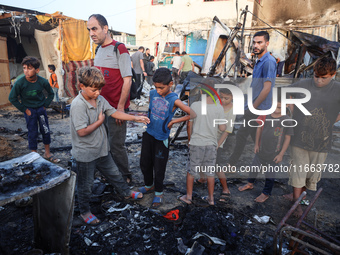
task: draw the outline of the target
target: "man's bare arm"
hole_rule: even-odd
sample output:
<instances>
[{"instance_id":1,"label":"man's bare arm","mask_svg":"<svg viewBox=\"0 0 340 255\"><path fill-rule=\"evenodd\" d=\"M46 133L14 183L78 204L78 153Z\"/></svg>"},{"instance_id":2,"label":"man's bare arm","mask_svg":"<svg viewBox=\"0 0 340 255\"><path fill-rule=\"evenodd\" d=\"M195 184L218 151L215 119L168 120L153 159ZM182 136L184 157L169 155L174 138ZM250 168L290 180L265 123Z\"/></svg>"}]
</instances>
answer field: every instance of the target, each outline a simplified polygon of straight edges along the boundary
<instances>
[{"instance_id":1,"label":"man's bare arm","mask_svg":"<svg viewBox=\"0 0 340 255\"><path fill-rule=\"evenodd\" d=\"M270 92L271 90L271 83L270 81L266 81L265 83L264 81L264 85L262 90L259 95L256 99L254 103L253 102L253 106L256 110L257 108L266 98Z\"/></svg>"},{"instance_id":2,"label":"man's bare arm","mask_svg":"<svg viewBox=\"0 0 340 255\"><path fill-rule=\"evenodd\" d=\"M130 90L132 81L132 77L130 76L126 76L128 77L123 77L123 81L124 81L122 88L121 95L118 103L117 110L120 111L124 112L124 108L126 103L128 99L130 94Z\"/></svg>"}]
</instances>

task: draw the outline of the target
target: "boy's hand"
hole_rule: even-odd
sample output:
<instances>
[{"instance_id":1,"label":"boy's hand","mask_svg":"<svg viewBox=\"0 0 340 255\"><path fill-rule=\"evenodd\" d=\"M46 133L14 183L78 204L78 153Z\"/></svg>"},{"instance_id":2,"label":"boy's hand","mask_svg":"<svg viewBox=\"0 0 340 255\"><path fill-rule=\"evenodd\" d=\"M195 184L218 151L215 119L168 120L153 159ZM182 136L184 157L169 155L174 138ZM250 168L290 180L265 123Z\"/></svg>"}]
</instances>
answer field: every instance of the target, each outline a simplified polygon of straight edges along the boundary
<instances>
[{"instance_id":1,"label":"boy's hand","mask_svg":"<svg viewBox=\"0 0 340 255\"><path fill-rule=\"evenodd\" d=\"M283 156L279 154L272 160L276 163L280 163L282 161L283 157Z\"/></svg>"},{"instance_id":2,"label":"boy's hand","mask_svg":"<svg viewBox=\"0 0 340 255\"><path fill-rule=\"evenodd\" d=\"M174 123L175 122L171 121L168 123L168 128L171 129Z\"/></svg>"},{"instance_id":3,"label":"boy's hand","mask_svg":"<svg viewBox=\"0 0 340 255\"><path fill-rule=\"evenodd\" d=\"M25 113L29 116L31 116L31 111L27 108L25 111Z\"/></svg>"},{"instance_id":4,"label":"boy's hand","mask_svg":"<svg viewBox=\"0 0 340 255\"><path fill-rule=\"evenodd\" d=\"M150 119L148 117L142 116L135 116L135 120L133 121L141 123L148 124L150 123Z\"/></svg>"},{"instance_id":5,"label":"boy's hand","mask_svg":"<svg viewBox=\"0 0 340 255\"><path fill-rule=\"evenodd\" d=\"M254 148L254 152L256 155L259 151L259 146L256 144L255 144Z\"/></svg>"},{"instance_id":6,"label":"boy's hand","mask_svg":"<svg viewBox=\"0 0 340 255\"><path fill-rule=\"evenodd\" d=\"M99 120L102 124L104 122L105 118L105 116L102 111L101 111L98 117L98 122Z\"/></svg>"}]
</instances>

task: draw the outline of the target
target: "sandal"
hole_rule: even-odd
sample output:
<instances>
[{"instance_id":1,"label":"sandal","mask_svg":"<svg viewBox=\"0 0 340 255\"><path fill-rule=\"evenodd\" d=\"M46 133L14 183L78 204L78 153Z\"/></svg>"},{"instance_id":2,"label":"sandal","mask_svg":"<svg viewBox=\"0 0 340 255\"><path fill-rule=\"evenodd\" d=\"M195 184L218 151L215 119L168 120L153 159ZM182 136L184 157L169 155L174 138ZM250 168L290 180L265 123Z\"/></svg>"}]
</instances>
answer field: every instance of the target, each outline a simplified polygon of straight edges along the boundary
<instances>
[{"instance_id":1,"label":"sandal","mask_svg":"<svg viewBox=\"0 0 340 255\"><path fill-rule=\"evenodd\" d=\"M52 155L49 157L44 157L44 159L45 159L52 163L59 163L60 161L60 159L56 158Z\"/></svg>"},{"instance_id":2,"label":"sandal","mask_svg":"<svg viewBox=\"0 0 340 255\"><path fill-rule=\"evenodd\" d=\"M156 209L161 206L164 202L164 201L163 197L159 196L155 196L152 202L151 208L154 209Z\"/></svg>"},{"instance_id":3,"label":"sandal","mask_svg":"<svg viewBox=\"0 0 340 255\"><path fill-rule=\"evenodd\" d=\"M194 202L190 199L188 199L186 200L190 202L187 202L184 200L180 198L187 195L185 195L181 196L183 195L178 195L177 198L177 200L185 204L190 205Z\"/></svg>"},{"instance_id":4,"label":"sandal","mask_svg":"<svg viewBox=\"0 0 340 255\"><path fill-rule=\"evenodd\" d=\"M208 196L204 196L200 198L205 202L209 204L209 206L214 206L215 204L216 203L212 203L209 199Z\"/></svg>"},{"instance_id":5,"label":"sandal","mask_svg":"<svg viewBox=\"0 0 340 255\"><path fill-rule=\"evenodd\" d=\"M144 197L143 196L139 198L138 196L140 196L138 195L143 193L141 192L134 191L130 194L132 195L128 198L126 199L131 200L140 200Z\"/></svg>"},{"instance_id":6,"label":"sandal","mask_svg":"<svg viewBox=\"0 0 340 255\"><path fill-rule=\"evenodd\" d=\"M85 224L89 226L96 226L100 224L101 223L95 215L92 214L84 220L82 216L80 214L79 217L82 221ZM97 219L99 221L96 223L91 223Z\"/></svg>"},{"instance_id":7,"label":"sandal","mask_svg":"<svg viewBox=\"0 0 340 255\"><path fill-rule=\"evenodd\" d=\"M146 186L144 186L138 189L140 193L141 192L143 194L147 194L155 192L154 191L154 186L153 186L149 189L148 190L144 187Z\"/></svg>"},{"instance_id":8,"label":"sandal","mask_svg":"<svg viewBox=\"0 0 340 255\"><path fill-rule=\"evenodd\" d=\"M231 194L229 193L224 193L222 192L219 199L219 202L227 203L231 196Z\"/></svg>"}]
</instances>

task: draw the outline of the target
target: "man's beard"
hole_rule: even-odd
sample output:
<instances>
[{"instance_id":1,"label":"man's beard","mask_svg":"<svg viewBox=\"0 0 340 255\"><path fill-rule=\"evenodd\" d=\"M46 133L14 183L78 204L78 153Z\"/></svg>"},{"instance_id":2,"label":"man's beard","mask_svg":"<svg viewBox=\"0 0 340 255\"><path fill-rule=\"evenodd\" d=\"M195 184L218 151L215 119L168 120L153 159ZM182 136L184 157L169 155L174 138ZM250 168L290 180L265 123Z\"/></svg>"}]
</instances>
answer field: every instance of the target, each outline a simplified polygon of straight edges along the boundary
<instances>
[{"instance_id":1,"label":"man's beard","mask_svg":"<svg viewBox=\"0 0 340 255\"><path fill-rule=\"evenodd\" d=\"M263 53L265 50L266 49L260 49L258 53L257 54L254 50L255 55L259 55Z\"/></svg>"}]
</instances>

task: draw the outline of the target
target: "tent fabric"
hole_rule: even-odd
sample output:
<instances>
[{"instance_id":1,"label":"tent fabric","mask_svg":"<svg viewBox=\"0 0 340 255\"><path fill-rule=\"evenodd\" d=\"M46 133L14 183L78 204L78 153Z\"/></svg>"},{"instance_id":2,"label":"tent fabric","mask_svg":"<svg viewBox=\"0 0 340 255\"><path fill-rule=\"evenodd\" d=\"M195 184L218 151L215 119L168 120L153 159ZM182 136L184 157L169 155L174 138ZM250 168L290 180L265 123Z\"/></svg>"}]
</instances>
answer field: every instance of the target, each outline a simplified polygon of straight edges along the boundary
<instances>
[{"instance_id":1,"label":"tent fabric","mask_svg":"<svg viewBox=\"0 0 340 255\"><path fill-rule=\"evenodd\" d=\"M57 76L59 88L59 95L63 95L64 90L64 86L62 74L62 70L61 53L58 46L59 34L59 28L56 28L49 31L42 31L35 29L34 36L37 42L42 62L43 68L46 72L46 78L49 78L48 65L53 64L56 68L55 72Z\"/></svg>"},{"instance_id":2,"label":"tent fabric","mask_svg":"<svg viewBox=\"0 0 340 255\"><path fill-rule=\"evenodd\" d=\"M73 98L77 96L79 92L78 81L78 77L77 77L79 70L79 68L86 66L93 66L94 64L93 58L89 60L79 61L71 61L67 63L63 62L63 68L65 72L64 78L65 90L66 95Z\"/></svg>"},{"instance_id":3,"label":"tent fabric","mask_svg":"<svg viewBox=\"0 0 340 255\"><path fill-rule=\"evenodd\" d=\"M87 29L87 21L72 19L62 21L62 49L63 54L62 61L66 63L70 61L81 61L86 60L93 59L96 46L95 44L91 44L89 33Z\"/></svg>"}]
</instances>

